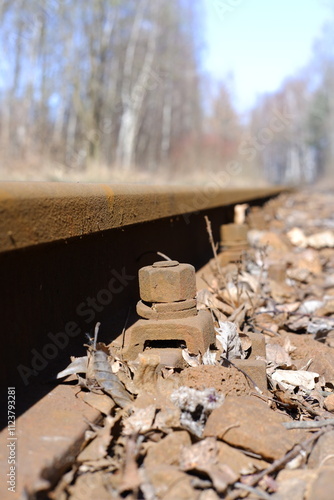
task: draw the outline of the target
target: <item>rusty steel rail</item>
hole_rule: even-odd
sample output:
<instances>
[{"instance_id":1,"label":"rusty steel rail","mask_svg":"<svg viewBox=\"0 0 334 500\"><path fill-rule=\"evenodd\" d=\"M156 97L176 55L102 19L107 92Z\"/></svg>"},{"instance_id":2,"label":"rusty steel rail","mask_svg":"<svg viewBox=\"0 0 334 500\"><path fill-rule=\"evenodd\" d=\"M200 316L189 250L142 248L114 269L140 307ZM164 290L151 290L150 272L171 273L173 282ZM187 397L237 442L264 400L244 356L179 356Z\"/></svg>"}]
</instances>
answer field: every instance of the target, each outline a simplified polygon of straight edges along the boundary
<instances>
[{"instance_id":1,"label":"rusty steel rail","mask_svg":"<svg viewBox=\"0 0 334 500\"><path fill-rule=\"evenodd\" d=\"M275 195L282 191L282 187L270 187L253 189L237 188L226 190L220 188L212 182L207 185L190 187L174 186L120 185L65 183L22 182L8 182L0 184L0 252L62 240L135 224L195 212Z\"/></svg>"},{"instance_id":2,"label":"rusty steel rail","mask_svg":"<svg viewBox=\"0 0 334 500\"><path fill-rule=\"evenodd\" d=\"M210 218L214 237L218 242L220 225L233 221L233 205L242 202L260 205L269 198L287 189L282 187L273 187L254 189L223 189L212 181L207 186L195 187L81 184L29 183L0 183L0 269L3 346L1 351L2 387L15 386L18 447L17 494L25 486L35 487L41 474L43 481L53 484L74 458L79 448L86 426L82 415L95 422L100 415L74 396L77 391L70 385L55 386L53 377L67 365L70 355L79 356L84 354L85 332L92 334L97 321L101 322L100 340L109 342L118 336L125 325L130 326L134 322L133 313L138 297L138 269L157 260L157 252L161 252L180 262L187 262L199 269L211 258L211 250L205 226L204 214ZM0 465L4 476L0 482L0 498L20 498L7 491L7 415L3 411L2 420L4 429L0 436Z\"/></svg>"}]
</instances>

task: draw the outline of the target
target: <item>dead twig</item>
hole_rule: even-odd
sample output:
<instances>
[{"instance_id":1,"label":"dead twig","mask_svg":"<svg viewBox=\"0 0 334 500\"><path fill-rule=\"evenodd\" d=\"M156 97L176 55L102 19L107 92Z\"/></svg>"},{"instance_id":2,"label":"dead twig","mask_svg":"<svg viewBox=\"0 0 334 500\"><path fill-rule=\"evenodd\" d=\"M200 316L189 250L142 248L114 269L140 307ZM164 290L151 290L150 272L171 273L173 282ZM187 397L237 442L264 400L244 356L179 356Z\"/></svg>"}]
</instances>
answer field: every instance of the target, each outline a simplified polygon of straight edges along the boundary
<instances>
[{"instance_id":1,"label":"dead twig","mask_svg":"<svg viewBox=\"0 0 334 500\"><path fill-rule=\"evenodd\" d=\"M245 315L246 315L246 311L243 311L244 308L245 310L245 303L243 303L238 307L237 307L231 315L230 315L228 320L231 322L235 322L239 324L243 323ZM241 312L244 312L243 317L241 322L237 321L237 318Z\"/></svg>"},{"instance_id":2,"label":"dead twig","mask_svg":"<svg viewBox=\"0 0 334 500\"><path fill-rule=\"evenodd\" d=\"M237 267L237 275L235 279L235 284L237 292L237 302L238 306L240 304L240 300L242 292L242 286L240 287L239 277L241 277L241 270L239 264Z\"/></svg>"},{"instance_id":3,"label":"dead twig","mask_svg":"<svg viewBox=\"0 0 334 500\"><path fill-rule=\"evenodd\" d=\"M129 306L127 315L122 332L122 340L121 351L121 355L122 355L124 347L125 339L125 335L126 329L130 315L130 308Z\"/></svg>"},{"instance_id":4,"label":"dead twig","mask_svg":"<svg viewBox=\"0 0 334 500\"><path fill-rule=\"evenodd\" d=\"M219 276L222 279L223 283L227 290L229 295L230 295L228 290L226 286L226 281L219 261L218 258L216 246L214 241L212 232L211 223L208 217L209 216L204 216L206 223L206 227L209 237L209 239L212 249ZM232 301L231 297L230 298Z\"/></svg>"},{"instance_id":5,"label":"dead twig","mask_svg":"<svg viewBox=\"0 0 334 500\"><path fill-rule=\"evenodd\" d=\"M249 319L247 322L249 326L251 326L255 332L256 333L263 333L268 334L268 335L273 337L276 336L280 336L280 334L276 332L275 332L269 328L265 327L257 328L254 323L252 319Z\"/></svg>"},{"instance_id":6,"label":"dead twig","mask_svg":"<svg viewBox=\"0 0 334 500\"><path fill-rule=\"evenodd\" d=\"M239 489L244 490L262 499L267 500L271 500L272 497L270 495L263 491L257 488L251 487L253 486L246 485L240 482L236 482L235 484L234 482L234 486Z\"/></svg>"},{"instance_id":7,"label":"dead twig","mask_svg":"<svg viewBox=\"0 0 334 500\"><path fill-rule=\"evenodd\" d=\"M254 315L255 311L255 306L250 295L248 290L246 290L246 294L248 298L250 304L252 308L252 313L248 316L252 317Z\"/></svg>"},{"instance_id":8,"label":"dead twig","mask_svg":"<svg viewBox=\"0 0 334 500\"><path fill-rule=\"evenodd\" d=\"M125 460L123 472L122 477L122 481L119 487L119 492L122 493L126 491L133 491L137 497L138 490L141 482L136 459L138 455L138 435L131 435L127 440L125 446Z\"/></svg>"},{"instance_id":9,"label":"dead twig","mask_svg":"<svg viewBox=\"0 0 334 500\"><path fill-rule=\"evenodd\" d=\"M325 457L324 458L320 463L319 465L319 469L321 469L324 464L329 460L334 459L334 454L330 454Z\"/></svg>"},{"instance_id":10,"label":"dead twig","mask_svg":"<svg viewBox=\"0 0 334 500\"><path fill-rule=\"evenodd\" d=\"M223 438L228 431L234 428L236 428L240 427L240 424L238 423L234 424L232 424L226 428L220 438L222 441L223 439Z\"/></svg>"},{"instance_id":11,"label":"dead twig","mask_svg":"<svg viewBox=\"0 0 334 500\"><path fill-rule=\"evenodd\" d=\"M211 225L211 221L209 220L208 216L204 216L206 223L206 228L209 236L209 240L212 248L215 260L217 267L218 270L221 271L221 267L219 262L218 259L216 247L213 237Z\"/></svg>"},{"instance_id":12,"label":"dead twig","mask_svg":"<svg viewBox=\"0 0 334 500\"><path fill-rule=\"evenodd\" d=\"M263 392L257 385L254 381L246 372L236 365L231 361L226 358L222 358L224 362L226 362L225 361L231 365L243 374L251 383L254 387L257 392L262 395L263 393Z\"/></svg>"},{"instance_id":13,"label":"dead twig","mask_svg":"<svg viewBox=\"0 0 334 500\"><path fill-rule=\"evenodd\" d=\"M296 312L290 312L286 313L291 317L292 316L297 316L301 318L306 317L304 318L315 319L322 319L328 321L334 321L334 317L326 316L320 316L310 313L299 313L295 311ZM267 310L262 310L259 312L255 312L254 315L269 314L281 314L285 312L278 309L269 309Z\"/></svg>"},{"instance_id":14,"label":"dead twig","mask_svg":"<svg viewBox=\"0 0 334 500\"><path fill-rule=\"evenodd\" d=\"M168 256L161 252L157 251L156 253L163 258L168 261L171 261L172 259L168 257Z\"/></svg>"},{"instance_id":15,"label":"dead twig","mask_svg":"<svg viewBox=\"0 0 334 500\"><path fill-rule=\"evenodd\" d=\"M258 287L256 291L257 293L257 295L255 295L254 306L254 308L257 308L259 306L261 298L260 293L260 288L263 280L264 270L264 264L266 256L267 250L267 248L263 248L265 249L260 250L261 260L262 258L262 264L260 267L260 273L258 279Z\"/></svg>"},{"instance_id":16,"label":"dead twig","mask_svg":"<svg viewBox=\"0 0 334 500\"><path fill-rule=\"evenodd\" d=\"M323 429L314 434L314 435L298 444L291 450L282 457L276 460L267 468L257 474L253 475L254 476L246 481L249 486L254 486L260 482L264 477L278 471L285 465L300 454L302 451L306 451L308 447L322 435L327 431Z\"/></svg>"},{"instance_id":17,"label":"dead twig","mask_svg":"<svg viewBox=\"0 0 334 500\"><path fill-rule=\"evenodd\" d=\"M263 394L259 394L255 392L253 392L250 394L256 397L257 397L265 402L269 402L267 401L273 402L282 406L289 408L291 406L287 403L284 403L278 400L279 399L272 398Z\"/></svg>"},{"instance_id":18,"label":"dead twig","mask_svg":"<svg viewBox=\"0 0 334 500\"><path fill-rule=\"evenodd\" d=\"M201 276L200 276L204 283L206 283L206 284L208 288L212 293L217 294L219 293L219 290L212 287L208 281L205 277L203 273Z\"/></svg>"},{"instance_id":19,"label":"dead twig","mask_svg":"<svg viewBox=\"0 0 334 500\"><path fill-rule=\"evenodd\" d=\"M96 351L97 341L98 334L99 330L99 328L101 324L100 322L97 322L95 328L94 333L93 350Z\"/></svg>"},{"instance_id":20,"label":"dead twig","mask_svg":"<svg viewBox=\"0 0 334 500\"><path fill-rule=\"evenodd\" d=\"M277 404L287 403L291 409L297 409L301 412L307 413L313 417L321 417L323 413L321 413L316 410L309 404L305 401L300 401L300 399L289 391L281 389L275 389L273 392L279 403Z\"/></svg>"},{"instance_id":21,"label":"dead twig","mask_svg":"<svg viewBox=\"0 0 334 500\"><path fill-rule=\"evenodd\" d=\"M323 420L315 421L317 420L308 421L284 422L283 424L286 429L313 429L320 428L328 426L333 426L334 424L334 418L331 418Z\"/></svg>"}]
</instances>

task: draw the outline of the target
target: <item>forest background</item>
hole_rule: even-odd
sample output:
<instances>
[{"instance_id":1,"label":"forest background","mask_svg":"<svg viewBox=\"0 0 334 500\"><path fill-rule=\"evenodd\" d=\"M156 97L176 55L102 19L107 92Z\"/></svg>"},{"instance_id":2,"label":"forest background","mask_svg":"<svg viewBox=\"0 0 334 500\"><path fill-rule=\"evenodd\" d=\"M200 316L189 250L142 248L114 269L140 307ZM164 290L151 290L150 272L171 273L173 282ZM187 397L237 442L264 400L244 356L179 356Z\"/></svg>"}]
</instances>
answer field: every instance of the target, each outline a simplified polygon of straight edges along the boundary
<instances>
[{"instance_id":1,"label":"forest background","mask_svg":"<svg viewBox=\"0 0 334 500\"><path fill-rule=\"evenodd\" d=\"M232 78L216 81L203 71L202 59L206 56L202 35L203 5L189 0L16 0L1 0L0 5L0 180L31 180L113 182L174 182L201 183L209 176L221 176L224 171L230 185L275 183L290 184L311 183L334 172L334 8L317 41L309 64L296 74L286 79L278 91L261 95L248 113L240 115L235 104Z\"/></svg>"}]
</instances>

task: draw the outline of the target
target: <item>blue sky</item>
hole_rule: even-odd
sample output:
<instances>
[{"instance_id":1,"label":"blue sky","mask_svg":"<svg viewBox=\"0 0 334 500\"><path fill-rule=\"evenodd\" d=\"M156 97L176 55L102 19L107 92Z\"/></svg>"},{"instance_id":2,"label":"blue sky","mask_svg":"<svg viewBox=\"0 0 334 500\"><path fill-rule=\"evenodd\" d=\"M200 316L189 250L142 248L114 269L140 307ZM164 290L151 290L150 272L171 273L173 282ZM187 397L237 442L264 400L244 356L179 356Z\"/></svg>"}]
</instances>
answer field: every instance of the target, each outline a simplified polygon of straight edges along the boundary
<instances>
[{"instance_id":1,"label":"blue sky","mask_svg":"<svg viewBox=\"0 0 334 500\"><path fill-rule=\"evenodd\" d=\"M320 33L328 13L324 0L204 0L205 12L205 31L204 35L206 46L204 53L204 69L216 79L222 79L232 72L234 81L234 95L236 108L240 111L250 108L255 102L257 95L278 89L285 78L305 66L312 56L312 49L314 41Z\"/></svg>"}]
</instances>

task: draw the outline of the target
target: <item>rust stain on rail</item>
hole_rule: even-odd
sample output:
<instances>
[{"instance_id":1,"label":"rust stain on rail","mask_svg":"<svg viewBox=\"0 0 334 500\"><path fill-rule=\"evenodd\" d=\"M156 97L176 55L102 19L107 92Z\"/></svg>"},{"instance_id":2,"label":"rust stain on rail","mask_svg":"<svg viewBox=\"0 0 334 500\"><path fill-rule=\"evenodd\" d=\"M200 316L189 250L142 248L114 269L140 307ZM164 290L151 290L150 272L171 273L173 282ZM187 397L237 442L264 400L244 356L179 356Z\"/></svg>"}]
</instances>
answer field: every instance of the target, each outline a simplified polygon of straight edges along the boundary
<instances>
[{"instance_id":1,"label":"rust stain on rail","mask_svg":"<svg viewBox=\"0 0 334 500\"><path fill-rule=\"evenodd\" d=\"M179 186L116 185L71 183L15 182L0 183L0 252L8 251L44 243L57 241L123 226L197 211L273 195L282 191L282 187L272 187L256 189L234 189L230 190L218 189L209 190L199 186L189 187Z\"/></svg>"},{"instance_id":2,"label":"rust stain on rail","mask_svg":"<svg viewBox=\"0 0 334 500\"><path fill-rule=\"evenodd\" d=\"M102 186L105 192L107 201L108 203L108 208L111 212L113 209L115 196L114 192L112 188L106 184L103 184Z\"/></svg>"}]
</instances>

